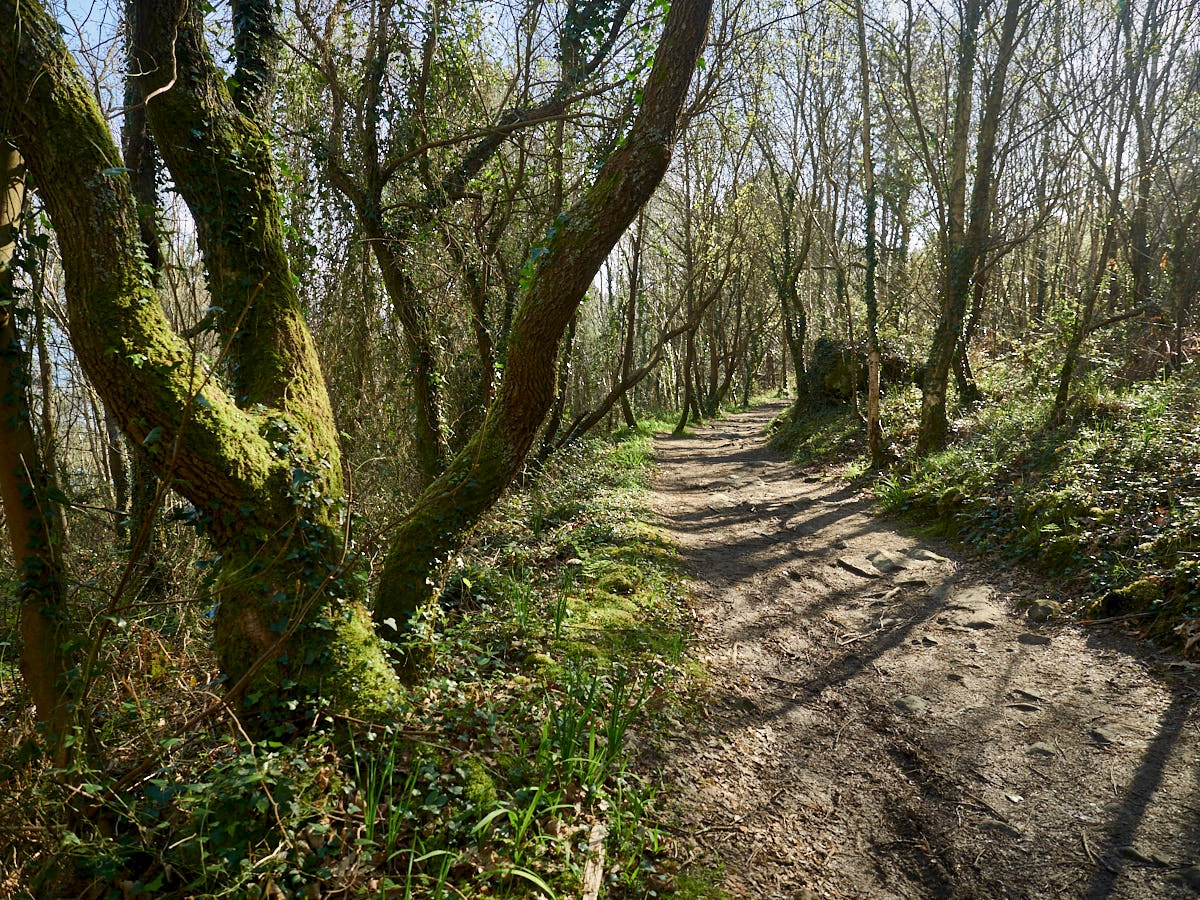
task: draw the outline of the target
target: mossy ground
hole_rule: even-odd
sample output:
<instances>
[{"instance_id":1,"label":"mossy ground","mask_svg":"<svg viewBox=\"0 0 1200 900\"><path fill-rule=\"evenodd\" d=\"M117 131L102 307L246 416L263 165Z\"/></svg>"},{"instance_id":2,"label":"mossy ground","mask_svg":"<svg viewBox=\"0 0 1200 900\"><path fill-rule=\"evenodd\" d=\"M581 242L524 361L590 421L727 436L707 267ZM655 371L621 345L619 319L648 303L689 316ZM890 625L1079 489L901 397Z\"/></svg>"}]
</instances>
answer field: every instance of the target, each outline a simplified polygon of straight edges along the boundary
<instances>
[{"instance_id":1,"label":"mossy ground","mask_svg":"<svg viewBox=\"0 0 1200 900\"><path fill-rule=\"evenodd\" d=\"M555 456L534 480L510 493L478 529L470 548L452 561L434 622L429 675L406 690L402 714L385 724L337 718L332 727L293 742L251 741L225 708L181 734L177 727L218 694L202 616L154 613L124 622L102 654L88 747L72 772L53 772L8 753L0 809L21 835L0 838L11 867L2 891L13 896L134 897L311 897L315 888L349 897L577 896L593 826L606 828L605 897L713 896L704 878L677 873L679 853L657 807L656 785L625 766L624 735L674 704L687 677L685 623L673 550L645 518L643 503L649 466L649 432L632 430ZM22 700L8 681L3 701L15 721Z\"/></svg>"},{"instance_id":2,"label":"mossy ground","mask_svg":"<svg viewBox=\"0 0 1200 900\"><path fill-rule=\"evenodd\" d=\"M920 392L912 388L884 397L884 430L902 459L882 476L869 473L860 422L846 405L792 411L776 425L775 445L802 462L837 462L845 474L872 483L883 508L908 516L935 533L961 541L1076 587L1075 613L1088 617L1126 615L1144 633L1191 647L1200 635L1200 434L1200 374L1190 368L1175 377L1109 387L1083 383L1066 411L1055 416L1046 383L1031 384L1027 373L999 362L984 372L986 400L973 409L959 409L953 421L953 439L946 450L917 459L913 453Z\"/></svg>"}]
</instances>

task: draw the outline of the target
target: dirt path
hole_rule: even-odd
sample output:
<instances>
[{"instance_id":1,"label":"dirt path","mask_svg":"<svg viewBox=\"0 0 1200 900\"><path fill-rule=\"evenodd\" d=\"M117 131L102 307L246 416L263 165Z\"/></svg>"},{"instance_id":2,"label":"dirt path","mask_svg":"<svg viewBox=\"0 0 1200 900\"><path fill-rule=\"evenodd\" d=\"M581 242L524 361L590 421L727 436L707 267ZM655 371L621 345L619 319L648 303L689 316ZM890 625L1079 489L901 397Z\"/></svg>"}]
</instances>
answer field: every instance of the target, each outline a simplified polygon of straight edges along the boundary
<instances>
[{"instance_id":1,"label":"dirt path","mask_svg":"<svg viewBox=\"0 0 1200 900\"><path fill-rule=\"evenodd\" d=\"M724 872L726 890L738 898L1032 897L1159 898L1196 896L1200 887L1200 741L1195 714L1198 692L1191 666L1148 651L1104 629L1031 622L1024 604L1047 596L1047 585L1020 587L1011 574L960 560L947 547L914 537L903 525L872 515L868 504L845 485L798 469L767 450L762 428L783 408L775 404L723 420L691 436L659 440L656 505L690 572L711 686L704 717L657 741L660 760L699 862Z\"/></svg>"}]
</instances>

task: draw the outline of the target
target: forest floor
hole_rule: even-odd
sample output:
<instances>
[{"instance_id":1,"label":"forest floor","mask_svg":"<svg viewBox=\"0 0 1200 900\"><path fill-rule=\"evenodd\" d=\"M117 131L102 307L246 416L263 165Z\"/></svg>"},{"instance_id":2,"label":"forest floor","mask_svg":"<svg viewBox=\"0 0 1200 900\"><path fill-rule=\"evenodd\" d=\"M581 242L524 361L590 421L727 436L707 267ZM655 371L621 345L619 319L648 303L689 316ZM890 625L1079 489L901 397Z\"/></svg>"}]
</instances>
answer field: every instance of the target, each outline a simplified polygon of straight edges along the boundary
<instances>
[{"instance_id":1,"label":"forest floor","mask_svg":"<svg viewBox=\"0 0 1200 900\"><path fill-rule=\"evenodd\" d=\"M1200 681L1193 665L1139 643L1103 624L1077 625L1055 616L1038 623L1057 587L920 537L912 527L874 514L870 500L831 472L800 469L768 449L764 428L785 407L771 403L679 436L658 439L654 505L690 576L707 684L699 714L674 730L638 740L641 765L662 771L695 866L715 871L728 894L740 898L1029 897L1162 898L1200 894Z\"/></svg>"}]
</instances>

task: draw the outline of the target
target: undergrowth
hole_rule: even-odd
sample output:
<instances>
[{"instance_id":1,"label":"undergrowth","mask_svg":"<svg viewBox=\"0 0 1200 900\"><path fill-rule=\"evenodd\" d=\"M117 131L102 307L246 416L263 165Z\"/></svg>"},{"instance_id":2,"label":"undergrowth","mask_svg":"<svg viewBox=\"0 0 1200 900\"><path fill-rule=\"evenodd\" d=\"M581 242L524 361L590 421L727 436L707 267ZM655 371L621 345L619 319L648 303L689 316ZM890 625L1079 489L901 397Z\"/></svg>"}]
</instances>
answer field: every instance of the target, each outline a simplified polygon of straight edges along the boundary
<instances>
[{"instance_id":1,"label":"undergrowth","mask_svg":"<svg viewBox=\"0 0 1200 900\"><path fill-rule=\"evenodd\" d=\"M480 528L470 548L452 561L442 592L429 677L409 689L403 716L387 724L340 720L293 743L250 740L229 710L197 715L221 690L207 681L214 664L203 640L178 645L153 614L123 623L107 646L105 676L93 690L93 721L71 771L52 770L12 749L0 761L0 869L7 871L0 893L22 897L139 898L162 897L578 897L585 868L601 864L608 897L707 896L705 885L676 875L678 853L657 806L657 786L627 767L626 736L678 702L678 676L686 671L684 624L672 547L644 521L642 500L649 463L649 434L630 430L611 442L594 442L554 457L536 479L511 493ZM18 683L9 679L1 699L10 734L24 715Z\"/></svg>"},{"instance_id":2,"label":"undergrowth","mask_svg":"<svg viewBox=\"0 0 1200 900\"><path fill-rule=\"evenodd\" d=\"M777 424L775 443L801 463L838 461L850 475L872 485L883 509L908 516L936 534L959 540L1077 588L1072 611L1084 617L1125 616L1141 633L1191 649L1200 641L1200 378L1192 369L1172 378L1110 387L1085 383L1064 413L1055 416L1050 397L1014 370L995 365L987 374L986 400L974 409L958 409L950 445L943 451L918 459L913 452L920 395L915 388L884 397L885 430L902 460L882 475L869 474L860 421L846 404L792 411Z\"/></svg>"}]
</instances>

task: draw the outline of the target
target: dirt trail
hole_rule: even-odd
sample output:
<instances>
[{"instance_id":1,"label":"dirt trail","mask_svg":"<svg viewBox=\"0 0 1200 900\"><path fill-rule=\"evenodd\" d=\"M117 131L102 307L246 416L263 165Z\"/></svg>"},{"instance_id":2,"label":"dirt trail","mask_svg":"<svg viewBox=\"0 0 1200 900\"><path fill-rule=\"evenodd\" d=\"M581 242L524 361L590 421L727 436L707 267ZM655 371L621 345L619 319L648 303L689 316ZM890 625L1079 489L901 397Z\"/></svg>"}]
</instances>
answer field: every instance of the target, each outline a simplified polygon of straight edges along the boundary
<instances>
[{"instance_id":1,"label":"dirt trail","mask_svg":"<svg viewBox=\"0 0 1200 900\"><path fill-rule=\"evenodd\" d=\"M1197 896L1200 887L1200 741L1195 714L1198 694L1193 668L1098 627L1031 622L1024 604L1048 596L1053 586L1015 583L1016 576L959 559L948 547L915 537L902 525L872 514L868 503L844 484L798 469L768 450L762 429L784 407L775 404L726 419L687 437L659 439L656 506L690 573L711 687L704 717L657 741L657 752L699 863L723 870L726 889L738 898L1033 897L1160 898Z\"/></svg>"}]
</instances>

